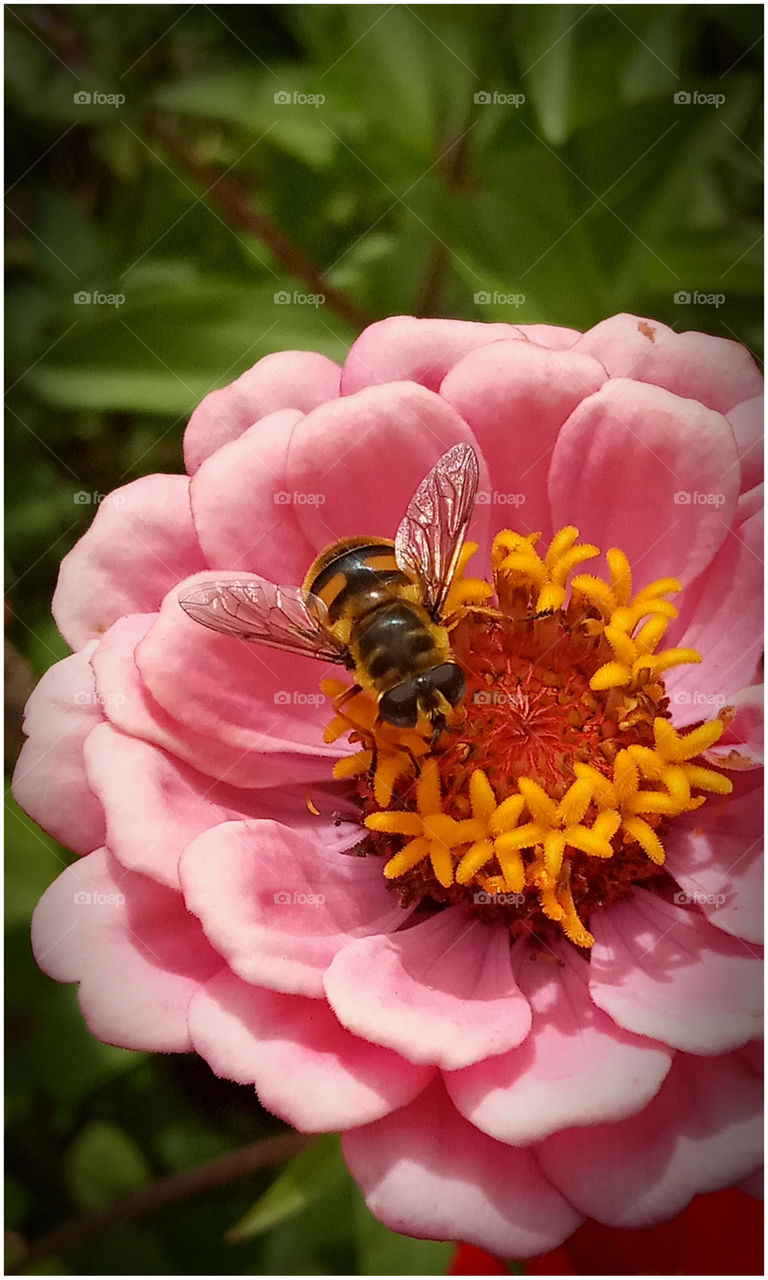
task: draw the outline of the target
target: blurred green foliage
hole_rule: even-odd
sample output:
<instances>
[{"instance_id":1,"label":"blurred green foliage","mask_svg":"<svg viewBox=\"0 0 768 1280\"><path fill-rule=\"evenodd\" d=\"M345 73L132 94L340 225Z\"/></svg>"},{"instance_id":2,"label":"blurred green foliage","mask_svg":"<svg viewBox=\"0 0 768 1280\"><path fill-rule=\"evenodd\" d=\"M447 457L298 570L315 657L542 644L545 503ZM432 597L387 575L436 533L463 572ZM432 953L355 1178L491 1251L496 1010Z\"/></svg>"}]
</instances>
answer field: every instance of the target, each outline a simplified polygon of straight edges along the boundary
<instances>
[{"instance_id":1,"label":"blurred green foliage","mask_svg":"<svg viewBox=\"0 0 768 1280\"><path fill-rule=\"evenodd\" d=\"M587 327L621 309L740 340L759 353L761 311L761 10L759 6L438 6L12 6L5 9L7 90L7 580L10 602L9 749L17 749L20 708L35 678L67 651L49 616L58 561L89 524L101 494L146 472L181 470L181 433L193 405L271 350L313 348L341 361L364 320L402 312ZM34 901L68 856L11 806L8 819L8 1227L28 1239L168 1172L210 1159L280 1129L248 1090L218 1080L194 1059L153 1059L98 1044L85 1030L73 993L41 977L28 949L28 920ZM37 1269L65 1273L440 1273L448 1262L446 1247L397 1237L375 1223L339 1164L332 1177L321 1160L328 1184L301 1198L302 1168L272 1185L268 1171L104 1234ZM257 1198L273 1224L235 1245L223 1238ZM678 305L678 291L725 295L718 305ZM281 294L327 294L324 305L274 300Z\"/></svg>"}]
</instances>

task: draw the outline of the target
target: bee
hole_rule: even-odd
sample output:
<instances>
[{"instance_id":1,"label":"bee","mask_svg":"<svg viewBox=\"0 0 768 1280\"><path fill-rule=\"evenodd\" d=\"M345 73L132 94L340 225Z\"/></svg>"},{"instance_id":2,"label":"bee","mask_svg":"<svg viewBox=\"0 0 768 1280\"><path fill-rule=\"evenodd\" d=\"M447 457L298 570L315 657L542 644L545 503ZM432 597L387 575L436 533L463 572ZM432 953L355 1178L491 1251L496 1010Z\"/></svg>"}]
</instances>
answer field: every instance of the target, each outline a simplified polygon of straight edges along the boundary
<instances>
[{"instance_id":1,"label":"bee","mask_svg":"<svg viewBox=\"0 0 768 1280\"><path fill-rule=\"evenodd\" d=\"M444 453L416 489L393 541L376 537L345 538L330 544L312 563L301 587L279 586L257 576L201 583L179 594L179 605L195 622L225 635L345 666L356 678L342 700L364 690L378 699L378 720L403 729L414 728L422 717L433 725L433 745L465 694L465 674L451 651L445 606L474 505L479 475L477 456L470 446L461 442Z\"/></svg>"}]
</instances>

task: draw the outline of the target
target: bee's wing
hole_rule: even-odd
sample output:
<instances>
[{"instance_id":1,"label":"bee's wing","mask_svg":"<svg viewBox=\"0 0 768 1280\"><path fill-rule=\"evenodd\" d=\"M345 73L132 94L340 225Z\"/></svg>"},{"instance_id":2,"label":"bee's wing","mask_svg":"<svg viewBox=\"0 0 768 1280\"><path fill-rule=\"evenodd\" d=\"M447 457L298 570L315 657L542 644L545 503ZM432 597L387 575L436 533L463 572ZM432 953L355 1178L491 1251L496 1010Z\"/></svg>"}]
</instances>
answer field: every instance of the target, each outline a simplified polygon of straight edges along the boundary
<instances>
[{"instance_id":1,"label":"bee's wing","mask_svg":"<svg viewBox=\"0 0 768 1280\"><path fill-rule=\"evenodd\" d=\"M452 581L474 505L479 476L477 457L471 446L460 442L441 456L417 489L396 534L395 543L395 557L402 571L418 580L422 588L428 609L436 620L440 615Z\"/></svg>"},{"instance_id":2,"label":"bee's wing","mask_svg":"<svg viewBox=\"0 0 768 1280\"><path fill-rule=\"evenodd\" d=\"M297 587L278 586L256 575L245 579L202 582L181 593L178 598L180 606L193 620L210 629L228 636L331 662L345 663L347 650L325 630L326 608L321 600Z\"/></svg>"}]
</instances>

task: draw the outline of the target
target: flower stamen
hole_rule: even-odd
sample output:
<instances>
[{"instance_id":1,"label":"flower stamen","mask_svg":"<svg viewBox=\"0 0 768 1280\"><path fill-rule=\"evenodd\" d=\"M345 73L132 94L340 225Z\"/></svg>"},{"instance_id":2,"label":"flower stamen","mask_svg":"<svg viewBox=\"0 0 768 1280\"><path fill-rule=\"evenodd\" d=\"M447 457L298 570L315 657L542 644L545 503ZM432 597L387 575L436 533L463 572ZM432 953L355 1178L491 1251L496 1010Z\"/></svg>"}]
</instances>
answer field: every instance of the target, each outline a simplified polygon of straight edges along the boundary
<instances>
[{"instance_id":1,"label":"flower stamen","mask_svg":"<svg viewBox=\"0 0 768 1280\"><path fill-rule=\"evenodd\" d=\"M357 778L375 851L385 854L384 876L397 884L404 901L430 902L432 909L451 902L467 902L506 918L513 934L557 926L574 945L587 949L594 941L588 925L591 910L627 895L633 883L664 885L665 836L672 820L705 804L706 794L729 795L731 781L699 759L720 739L726 725L720 719L679 732L671 724L662 677L672 666L702 660L696 651L682 647L658 650L676 610L665 597L680 586L674 578L662 578L633 594L632 570L625 553L614 547L607 552L608 578L572 573L579 564L599 554L598 548L578 541L578 530L570 525L556 534L545 554L535 550L541 535L504 530L494 541L492 555L499 609L487 607L491 586L461 575L476 547L466 546L447 606L453 611L452 647L468 678L462 717L443 734L436 750L421 730L399 730L378 720L376 704L366 693L345 699L342 681L323 681L336 713L325 734L329 742L346 732L364 748L336 765L333 776Z\"/></svg>"}]
</instances>

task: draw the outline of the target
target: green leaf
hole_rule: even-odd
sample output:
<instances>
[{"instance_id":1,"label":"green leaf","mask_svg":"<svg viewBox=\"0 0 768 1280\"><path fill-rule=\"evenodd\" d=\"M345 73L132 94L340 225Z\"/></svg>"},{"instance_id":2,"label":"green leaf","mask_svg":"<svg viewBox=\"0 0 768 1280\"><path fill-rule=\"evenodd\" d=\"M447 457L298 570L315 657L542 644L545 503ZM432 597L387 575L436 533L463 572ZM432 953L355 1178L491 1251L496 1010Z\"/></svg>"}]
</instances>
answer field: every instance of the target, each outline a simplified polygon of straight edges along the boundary
<instances>
[{"instance_id":1,"label":"green leaf","mask_svg":"<svg viewBox=\"0 0 768 1280\"><path fill-rule=\"evenodd\" d=\"M65 1177L70 1194L80 1208L90 1210L102 1208L118 1198L149 1183L152 1179L152 1173L136 1143L122 1130L112 1123L94 1120L80 1132L65 1154L64 1159Z\"/></svg>"},{"instance_id":2,"label":"green leaf","mask_svg":"<svg viewBox=\"0 0 768 1280\"><path fill-rule=\"evenodd\" d=\"M240 1242L264 1233L305 1209L324 1196L347 1174L337 1134L319 1137L311 1146L294 1157L285 1169L253 1207L229 1232L227 1238L233 1242Z\"/></svg>"},{"instance_id":3,"label":"green leaf","mask_svg":"<svg viewBox=\"0 0 768 1280\"><path fill-rule=\"evenodd\" d=\"M43 892L71 860L71 856L37 826L19 807L9 794L6 801L5 913L6 927L26 924Z\"/></svg>"},{"instance_id":4,"label":"green leaf","mask_svg":"<svg viewBox=\"0 0 768 1280\"><path fill-rule=\"evenodd\" d=\"M553 145L559 145L568 137L570 100L575 71L575 47L579 22L588 11L579 6L557 5L526 6L518 35L518 56L522 62L520 85L532 103L545 136Z\"/></svg>"},{"instance_id":5,"label":"green leaf","mask_svg":"<svg viewBox=\"0 0 768 1280\"><path fill-rule=\"evenodd\" d=\"M244 288L240 282L208 280L175 289L133 286L129 276L124 286L124 305L77 305L72 308L75 325L52 353L27 374L27 383L45 400L58 407L152 412L185 415L214 387L228 383L268 352L294 348L316 350L342 360L352 335L335 317L330 328L321 307L298 302L287 305L275 301L275 295L309 297L308 290L280 279Z\"/></svg>"},{"instance_id":6,"label":"green leaf","mask_svg":"<svg viewBox=\"0 0 768 1280\"><path fill-rule=\"evenodd\" d=\"M9 1119L40 1113L41 1102L65 1109L83 1100L95 1089L117 1075L131 1070L142 1061L144 1054L101 1043L89 1032L78 1003L76 987L55 983L44 975L37 966L31 952L28 919L24 923L8 931L6 939L7 1007L8 1018L6 1080Z\"/></svg>"},{"instance_id":7,"label":"green leaf","mask_svg":"<svg viewBox=\"0 0 768 1280\"><path fill-rule=\"evenodd\" d=\"M308 69L280 66L273 77L249 67L238 71L214 72L161 87L152 96L155 103L165 109L210 120L217 119L240 127L257 138L264 134L268 142L314 168L324 168L331 162L337 145L333 133L324 125L325 105L297 100L294 95L323 96L323 86L315 83Z\"/></svg>"}]
</instances>

